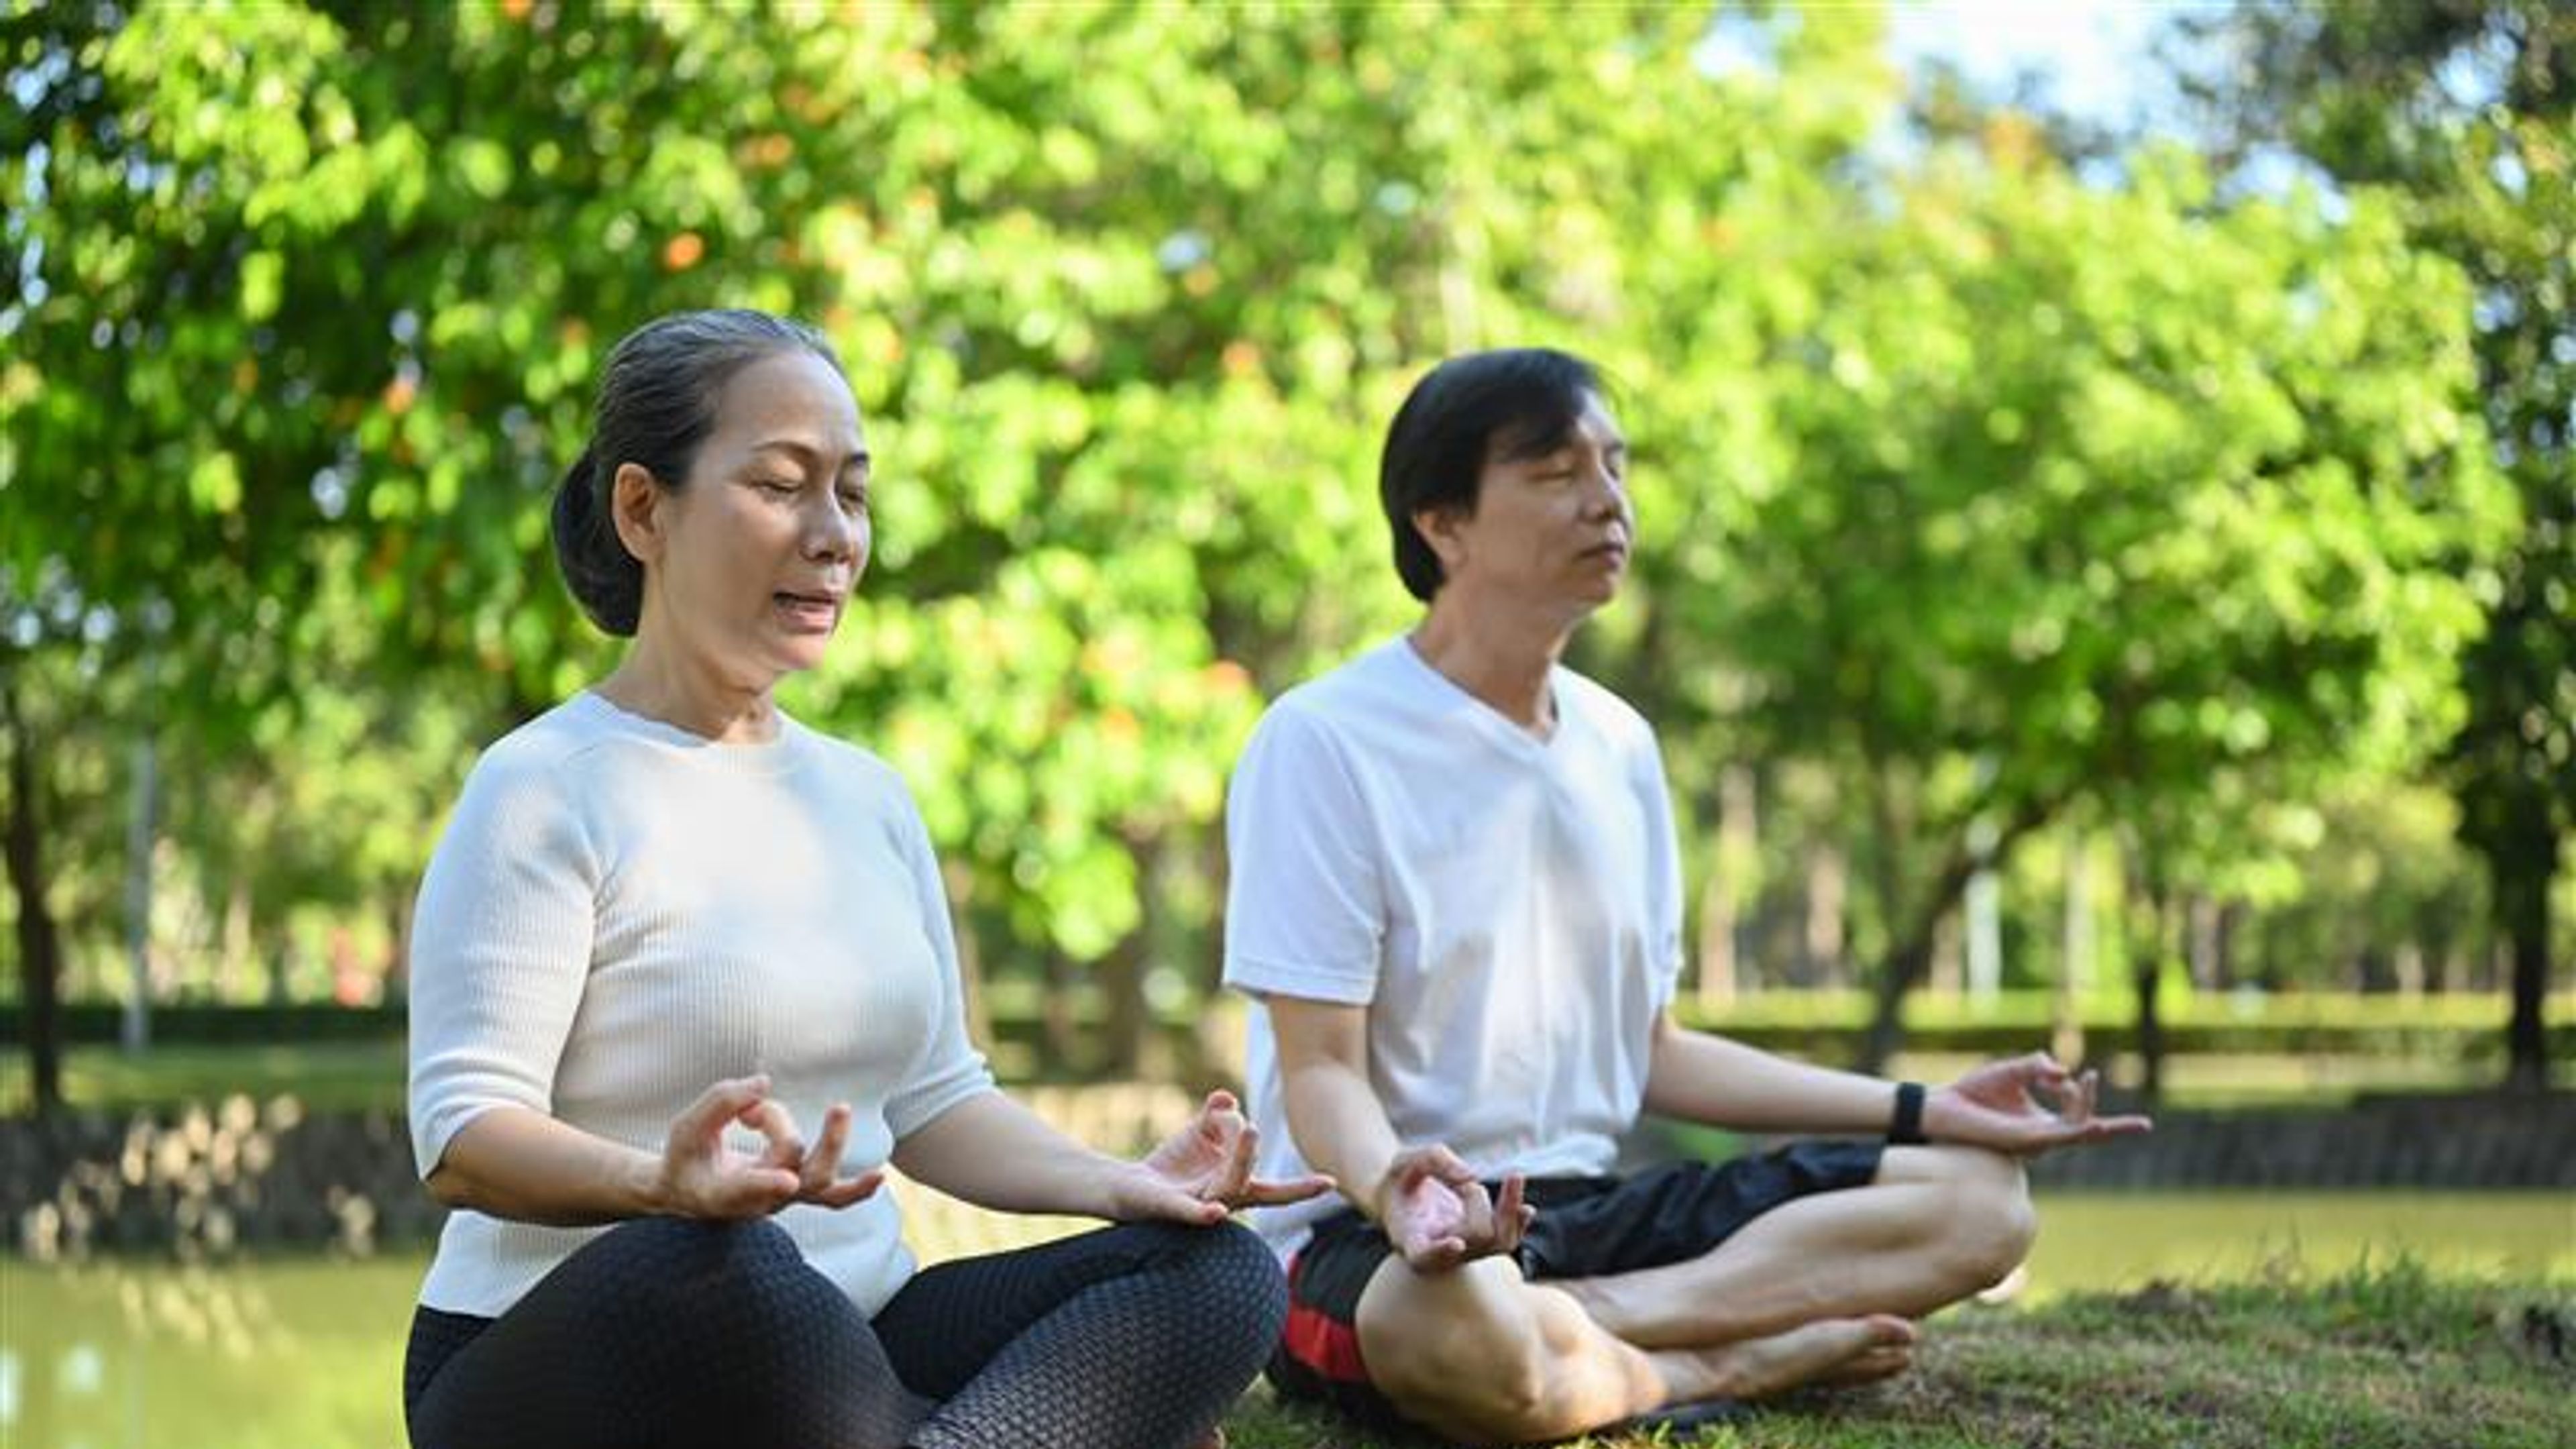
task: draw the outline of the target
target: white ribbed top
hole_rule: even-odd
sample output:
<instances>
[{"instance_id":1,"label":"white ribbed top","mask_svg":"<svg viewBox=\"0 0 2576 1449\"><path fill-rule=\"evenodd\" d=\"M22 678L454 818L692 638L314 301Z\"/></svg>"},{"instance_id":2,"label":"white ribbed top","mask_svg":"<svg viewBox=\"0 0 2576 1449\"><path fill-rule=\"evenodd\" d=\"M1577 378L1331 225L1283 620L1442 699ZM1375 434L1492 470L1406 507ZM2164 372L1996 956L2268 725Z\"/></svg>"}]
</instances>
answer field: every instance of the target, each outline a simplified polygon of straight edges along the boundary
<instances>
[{"instance_id":1,"label":"white ribbed top","mask_svg":"<svg viewBox=\"0 0 2576 1449\"><path fill-rule=\"evenodd\" d=\"M673 1118L716 1080L762 1072L809 1135L834 1101L848 1101L856 1112L842 1171L852 1176L885 1163L895 1141L993 1082L968 1038L941 876L919 815L897 774L874 756L783 720L773 743L722 746L584 693L494 743L474 768L421 887L412 943L409 1115L417 1166L426 1177L461 1127L495 1105L539 1110L599 1136L658 1154ZM452 1212L420 1296L428 1307L495 1316L600 1229L562 1229ZM841 1211L795 1205L777 1218L815 1265L872 1315L913 1271L888 1193ZM738 1144L757 1152L757 1134L735 1127Z\"/></svg>"}]
</instances>

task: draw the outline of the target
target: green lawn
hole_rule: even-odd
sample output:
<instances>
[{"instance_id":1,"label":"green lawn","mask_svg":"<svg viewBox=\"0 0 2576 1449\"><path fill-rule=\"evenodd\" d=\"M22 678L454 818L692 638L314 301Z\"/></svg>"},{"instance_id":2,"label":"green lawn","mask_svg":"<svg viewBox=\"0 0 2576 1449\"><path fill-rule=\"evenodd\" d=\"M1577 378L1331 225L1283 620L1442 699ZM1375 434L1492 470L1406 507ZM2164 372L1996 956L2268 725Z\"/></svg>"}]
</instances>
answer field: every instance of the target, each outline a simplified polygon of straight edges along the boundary
<instances>
[{"instance_id":1,"label":"green lawn","mask_svg":"<svg viewBox=\"0 0 2576 1449\"><path fill-rule=\"evenodd\" d=\"M64 1055L63 1088L66 1101L76 1108L122 1112L141 1108L164 1109L185 1103L216 1104L237 1092L263 1103L276 1096L294 1096L309 1110L400 1109L404 1103L405 1045L400 1039L377 1041L242 1045L169 1044L133 1057L112 1046L73 1046ZM28 1112L32 1093L24 1053L12 1051L0 1076L0 1116Z\"/></svg>"},{"instance_id":2,"label":"green lawn","mask_svg":"<svg viewBox=\"0 0 2576 1449\"><path fill-rule=\"evenodd\" d=\"M1913 1373L1889 1384L1793 1399L1721 1428L1676 1437L1633 1435L1582 1440L1597 1449L1693 1444L1708 1449L2318 1449L2556 1449L2576 1443L2576 1291L2445 1281L2406 1264L2313 1284L2154 1285L2131 1294L2073 1297L2041 1309L1963 1309L1931 1321ZM1255 1395L1228 1422L1235 1449L1396 1449L1395 1445Z\"/></svg>"}]
</instances>

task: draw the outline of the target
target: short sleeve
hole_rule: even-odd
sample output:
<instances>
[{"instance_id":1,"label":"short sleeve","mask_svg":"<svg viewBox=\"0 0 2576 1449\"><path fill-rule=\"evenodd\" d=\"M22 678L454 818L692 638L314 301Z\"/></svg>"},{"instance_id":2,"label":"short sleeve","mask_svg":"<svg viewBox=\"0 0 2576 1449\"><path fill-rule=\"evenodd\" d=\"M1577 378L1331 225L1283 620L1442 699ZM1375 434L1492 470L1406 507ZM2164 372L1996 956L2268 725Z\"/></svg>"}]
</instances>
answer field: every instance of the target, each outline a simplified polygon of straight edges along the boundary
<instances>
[{"instance_id":1,"label":"short sleeve","mask_svg":"<svg viewBox=\"0 0 2576 1449\"><path fill-rule=\"evenodd\" d=\"M1682 887L1676 827L1669 788L1654 736L1647 730L1639 748L1639 762L1635 771L1641 817L1647 829L1648 897L1651 960L1657 1008L1668 1005L1676 992L1685 960Z\"/></svg>"},{"instance_id":2,"label":"short sleeve","mask_svg":"<svg viewBox=\"0 0 2576 1449\"><path fill-rule=\"evenodd\" d=\"M553 764L542 770L488 755L475 769L435 852L418 895L410 946L408 1115L417 1170L426 1179L460 1129L484 1112L501 1105L550 1112L554 1076L583 993L596 927L596 862L580 818Z\"/></svg>"},{"instance_id":3,"label":"short sleeve","mask_svg":"<svg viewBox=\"0 0 2576 1449\"><path fill-rule=\"evenodd\" d=\"M967 1031L962 975L942 875L925 824L907 795L900 795L902 850L913 877L922 930L930 943L938 974L939 1007L933 1034L911 1072L891 1095L884 1110L889 1130L899 1141L967 1098L993 1089L994 1081L985 1057L974 1047Z\"/></svg>"},{"instance_id":4,"label":"short sleeve","mask_svg":"<svg viewBox=\"0 0 2576 1449\"><path fill-rule=\"evenodd\" d=\"M1301 710L1282 704L1265 715L1239 762L1228 791L1227 826L1230 867L1225 935L1224 981L1238 990L1355 1005L1369 1003L1376 993L1386 921L1384 868L1362 792L1327 725Z\"/></svg>"}]
</instances>

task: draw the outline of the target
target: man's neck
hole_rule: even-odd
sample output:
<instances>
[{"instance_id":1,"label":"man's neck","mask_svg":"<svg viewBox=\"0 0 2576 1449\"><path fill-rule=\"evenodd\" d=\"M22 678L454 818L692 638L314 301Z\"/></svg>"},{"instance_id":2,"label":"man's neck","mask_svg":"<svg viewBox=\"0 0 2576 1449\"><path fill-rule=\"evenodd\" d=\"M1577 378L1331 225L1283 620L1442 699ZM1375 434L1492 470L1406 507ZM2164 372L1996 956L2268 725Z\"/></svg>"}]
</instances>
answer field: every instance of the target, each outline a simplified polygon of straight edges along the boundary
<instances>
[{"instance_id":1,"label":"man's neck","mask_svg":"<svg viewBox=\"0 0 2576 1449\"><path fill-rule=\"evenodd\" d=\"M1429 666L1516 725L1543 739L1552 735L1557 722L1549 678L1573 631L1573 623L1472 604L1445 587L1409 638L1415 651Z\"/></svg>"}]
</instances>

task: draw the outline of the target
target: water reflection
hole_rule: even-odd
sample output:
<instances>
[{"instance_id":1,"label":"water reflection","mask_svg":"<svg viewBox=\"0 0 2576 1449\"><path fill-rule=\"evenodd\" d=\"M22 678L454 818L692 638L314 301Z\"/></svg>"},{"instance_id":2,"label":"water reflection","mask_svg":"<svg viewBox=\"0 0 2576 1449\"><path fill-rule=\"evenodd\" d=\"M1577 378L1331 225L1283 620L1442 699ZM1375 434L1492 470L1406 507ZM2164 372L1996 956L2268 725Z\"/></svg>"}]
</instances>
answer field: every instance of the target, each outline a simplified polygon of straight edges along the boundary
<instances>
[{"instance_id":1,"label":"water reflection","mask_svg":"<svg viewBox=\"0 0 2576 1449\"><path fill-rule=\"evenodd\" d=\"M29 1449L400 1449L399 1360L422 1261L410 1258L241 1264L221 1268L121 1265L52 1268L0 1259L0 1442ZM2204 1192L2057 1196L2042 1201L2043 1233L2033 1257L2029 1299L2138 1285L2154 1278L2225 1279L2290 1268L2320 1275L2406 1251L2439 1272L2576 1284L2576 1197L2535 1194L2309 1194ZM971 1247L1001 1246L1005 1234Z\"/></svg>"},{"instance_id":2,"label":"water reflection","mask_svg":"<svg viewBox=\"0 0 2576 1449\"><path fill-rule=\"evenodd\" d=\"M415 1261L310 1262L205 1268L95 1264L76 1269L40 1268L12 1259L0 1267L6 1281L0 1335L0 1442L47 1449L400 1449L399 1374L403 1336L422 1264Z\"/></svg>"}]
</instances>

